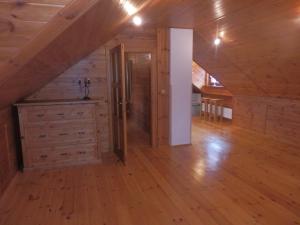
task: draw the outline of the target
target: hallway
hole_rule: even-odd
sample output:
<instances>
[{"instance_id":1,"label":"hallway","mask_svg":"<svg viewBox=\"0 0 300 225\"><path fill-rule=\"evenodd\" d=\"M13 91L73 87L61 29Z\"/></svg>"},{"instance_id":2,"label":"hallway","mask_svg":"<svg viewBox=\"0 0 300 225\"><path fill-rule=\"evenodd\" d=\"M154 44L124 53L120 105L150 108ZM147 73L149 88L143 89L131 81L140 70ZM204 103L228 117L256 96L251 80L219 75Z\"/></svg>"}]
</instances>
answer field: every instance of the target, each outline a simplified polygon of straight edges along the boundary
<instances>
[{"instance_id":1,"label":"hallway","mask_svg":"<svg viewBox=\"0 0 300 225\"><path fill-rule=\"evenodd\" d=\"M300 224L300 153L296 147L278 143L231 126L222 126L194 119L193 128L193 145L173 148L165 147L154 150L141 146L129 148L128 164L125 168L122 164L104 163L100 165L81 166L49 171L27 172L16 176L0 203L0 225L117 225L167 225L171 224L194 225L239 225L244 224L285 225Z\"/></svg>"}]
</instances>

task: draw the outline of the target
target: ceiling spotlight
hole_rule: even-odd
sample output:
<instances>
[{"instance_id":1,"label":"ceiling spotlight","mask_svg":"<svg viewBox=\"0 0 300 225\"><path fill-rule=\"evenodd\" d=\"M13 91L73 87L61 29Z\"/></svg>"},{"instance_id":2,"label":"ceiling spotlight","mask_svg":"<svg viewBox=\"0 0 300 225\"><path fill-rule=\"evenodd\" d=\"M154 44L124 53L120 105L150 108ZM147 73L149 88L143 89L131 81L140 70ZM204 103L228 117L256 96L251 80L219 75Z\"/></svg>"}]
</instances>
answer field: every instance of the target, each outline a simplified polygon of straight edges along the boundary
<instances>
[{"instance_id":1,"label":"ceiling spotlight","mask_svg":"<svg viewBox=\"0 0 300 225\"><path fill-rule=\"evenodd\" d=\"M128 1L122 3L123 5L123 7L125 10L130 16L136 13L137 12L137 8L131 3Z\"/></svg>"},{"instance_id":2,"label":"ceiling spotlight","mask_svg":"<svg viewBox=\"0 0 300 225\"><path fill-rule=\"evenodd\" d=\"M219 45L221 44L221 40L218 36L214 41L214 45L218 46Z\"/></svg>"},{"instance_id":3,"label":"ceiling spotlight","mask_svg":"<svg viewBox=\"0 0 300 225\"><path fill-rule=\"evenodd\" d=\"M221 31L219 34L221 38L223 38L225 33L224 31Z\"/></svg>"},{"instance_id":4,"label":"ceiling spotlight","mask_svg":"<svg viewBox=\"0 0 300 225\"><path fill-rule=\"evenodd\" d=\"M134 15L133 20L134 25L138 26L142 25L142 18L139 16L135 16Z\"/></svg>"}]
</instances>

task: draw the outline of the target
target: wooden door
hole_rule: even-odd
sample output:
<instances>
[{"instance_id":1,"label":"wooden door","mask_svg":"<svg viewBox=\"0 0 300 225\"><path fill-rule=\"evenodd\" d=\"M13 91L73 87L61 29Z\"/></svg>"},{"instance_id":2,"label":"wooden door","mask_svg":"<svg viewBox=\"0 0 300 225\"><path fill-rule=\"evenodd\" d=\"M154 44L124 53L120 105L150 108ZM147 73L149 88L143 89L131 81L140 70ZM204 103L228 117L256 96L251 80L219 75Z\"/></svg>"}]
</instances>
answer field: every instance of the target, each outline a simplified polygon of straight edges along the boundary
<instances>
[{"instance_id":1,"label":"wooden door","mask_svg":"<svg viewBox=\"0 0 300 225\"><path fill-rule=\"evenodd\" d=\"M126 112L126 102L125 79L125 66L124 45L122 44L110 50L111 63L112 79L111 87L112 93L112 102L113 136L113 143L114 151L118 157L122 162L126 163L127 149L127 135Z\"/></svg>"}]
</instances>

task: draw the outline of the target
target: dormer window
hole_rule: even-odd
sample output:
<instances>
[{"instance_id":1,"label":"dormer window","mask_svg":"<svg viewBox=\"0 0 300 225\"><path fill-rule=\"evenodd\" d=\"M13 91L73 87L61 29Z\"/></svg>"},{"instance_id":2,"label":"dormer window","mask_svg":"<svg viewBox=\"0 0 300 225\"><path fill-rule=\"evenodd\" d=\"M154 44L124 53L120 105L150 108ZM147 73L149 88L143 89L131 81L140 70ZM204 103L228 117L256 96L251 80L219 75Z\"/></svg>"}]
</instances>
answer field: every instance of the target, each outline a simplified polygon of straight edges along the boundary
<instances>
[{"instance_id":1,"label":"dormer window","mask_svg":"<svg viewBox=\"0 0 300 225\"><path fill-rule=\"evenodd\" d=\"M218 87L222 87L224 86L211 75L209 75L208 84L210 86Z\"/></svg>"}]
</instances>

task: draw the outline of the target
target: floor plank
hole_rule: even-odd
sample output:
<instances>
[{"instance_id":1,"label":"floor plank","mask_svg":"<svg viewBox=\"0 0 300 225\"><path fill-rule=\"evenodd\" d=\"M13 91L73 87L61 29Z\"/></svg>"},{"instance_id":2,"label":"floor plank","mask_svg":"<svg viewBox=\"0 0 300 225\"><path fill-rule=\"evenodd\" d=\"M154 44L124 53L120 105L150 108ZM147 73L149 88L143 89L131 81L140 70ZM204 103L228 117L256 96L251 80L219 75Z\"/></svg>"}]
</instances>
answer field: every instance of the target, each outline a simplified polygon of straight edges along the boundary
<instances>
[{"instance_id":1,"label":"floor plank","mask_svg":"<svg viewBox=\"0 0 300 225\"><path fill-rule=\"evenodd\" d=\"M146 143L141 132L129 137L130 143L128 165L124 166L116 161L104 163L100 165L91 165L44 171L35 171L18 174L0 201L0 225L142 225L211 225L239 225L243 224L280 225L295 225L300 223L300 153L298 147L280 143L268 138L233 127L228 124L210 123L194 118L193 123L193 145L174 147L162 147L158 149L150 149Z\"/></svg>"}]
</instances>

